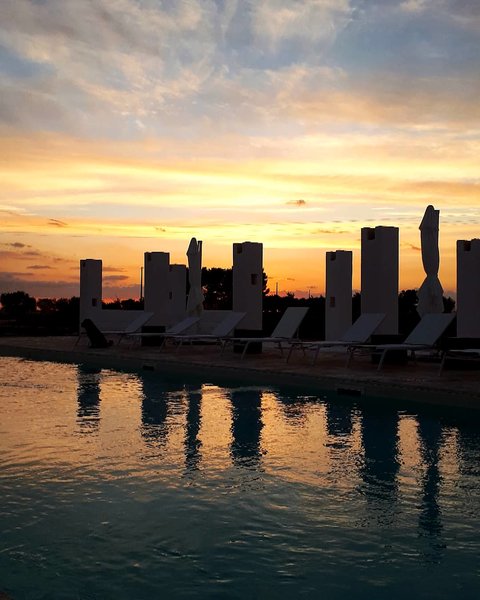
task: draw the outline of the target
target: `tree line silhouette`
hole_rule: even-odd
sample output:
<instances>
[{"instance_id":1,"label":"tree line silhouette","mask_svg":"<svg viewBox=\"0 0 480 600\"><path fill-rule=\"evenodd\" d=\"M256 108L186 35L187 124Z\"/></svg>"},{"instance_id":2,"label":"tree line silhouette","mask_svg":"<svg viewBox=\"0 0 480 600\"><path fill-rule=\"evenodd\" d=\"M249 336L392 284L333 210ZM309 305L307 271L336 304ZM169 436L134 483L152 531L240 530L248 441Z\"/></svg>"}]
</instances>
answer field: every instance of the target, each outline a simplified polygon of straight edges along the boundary
<instances>
[{"instance_id":1,"label":"tree line silhouette","mask_svg":"<svg viewBox=\"0 0 480 600\"><path fill-rule=\"evenodd\" d=\"M0 293L0 333L11 335L71 335L78 332L79 320L79 298L35 298L22 291ZM268 278L264 272L263 277L263 298L264 334L269 335L286 308L292 306L308 306L310 309L300 328L300 337L307 339L323 339L325 332L325 297L296 298L292 292L284 295L271 294L267 286ZM204 296L204 309L209 310L230 310L232 306L232 269L214 268L202 268L202 281ZM416 308L418 302L417 289L402 290L399 295L399 333L407 335L420 320ZM143 309L143 299L115 300L101 303L105 310L124 310ZM352 321L356 320L361 313L361 293L355 293L352 298ZM451 297L444 297L445 312L451 312L456 304Z\"/></svg>"}]
</instances>

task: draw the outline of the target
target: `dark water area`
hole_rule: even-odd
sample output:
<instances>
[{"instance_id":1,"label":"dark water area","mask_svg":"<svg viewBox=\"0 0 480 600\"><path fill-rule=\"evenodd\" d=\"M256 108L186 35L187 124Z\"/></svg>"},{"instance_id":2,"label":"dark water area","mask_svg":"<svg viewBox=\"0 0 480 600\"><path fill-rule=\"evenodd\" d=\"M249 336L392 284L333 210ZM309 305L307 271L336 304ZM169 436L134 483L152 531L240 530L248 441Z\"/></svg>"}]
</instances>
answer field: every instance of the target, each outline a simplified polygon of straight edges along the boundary
<instances>
[{"instance_id":1,"label":"dark water area","mask_svg":"<svg viewBox=\"0 0 480 600\"><path fill-rule=\"evenodd\" d=\"M403 408L387 399L371 402L327 393L313 396L274 388L167 379L155 373L133 374L69 365L0 358L0 594L12 599L283 598L472 598L478 598L480 541L477 522L480 506L480 422L462 413Z\"/></svg>"}]
</instances>

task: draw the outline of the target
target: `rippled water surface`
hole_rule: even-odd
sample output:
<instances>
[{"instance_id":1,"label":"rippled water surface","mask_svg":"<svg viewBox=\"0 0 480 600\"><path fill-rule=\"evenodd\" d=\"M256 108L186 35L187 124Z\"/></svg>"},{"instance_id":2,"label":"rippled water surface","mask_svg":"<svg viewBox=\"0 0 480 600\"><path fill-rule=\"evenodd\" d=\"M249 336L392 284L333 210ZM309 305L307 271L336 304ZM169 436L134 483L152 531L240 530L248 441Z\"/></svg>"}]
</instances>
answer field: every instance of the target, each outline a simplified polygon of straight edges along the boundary
<instances>
[{"instance_id":1,"label":"rippled water surface","mask_svg":"<svg viewBox=\"0 0 480 600\"><path fill-rule=\"evenodd\" d=\"M215 383L166 379L157 373L140 375L68 365L0 358L0 591L12 599L276 598L478 598L480 594L480 541L478 521L480 512L480 425L475 421L433 413L398 410L389 402L361 403L334 395L292 395L278 389L247 386L218 387Z\"/></svg>"}]
</instances>

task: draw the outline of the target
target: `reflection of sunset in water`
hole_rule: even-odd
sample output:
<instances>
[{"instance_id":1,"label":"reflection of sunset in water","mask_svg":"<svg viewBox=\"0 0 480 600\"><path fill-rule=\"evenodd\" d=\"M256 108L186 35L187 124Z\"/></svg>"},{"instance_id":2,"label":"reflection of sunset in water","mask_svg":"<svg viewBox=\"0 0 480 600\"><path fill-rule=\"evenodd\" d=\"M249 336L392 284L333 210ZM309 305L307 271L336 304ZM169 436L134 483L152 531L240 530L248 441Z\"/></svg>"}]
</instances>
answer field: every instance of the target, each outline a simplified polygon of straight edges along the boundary
<instances>
[{"instance_id":1,"label":"reflection of sunset in water","mask_svg":"<svg viewBox=\"0 0 480 600\"><path fill-rule=\"evenodd\" d=\"M352 582L365 595L372 584L403 591L403 572L421 582L418 597L429 598L433 576L447 599L453 590L448 570L456 569L467 590L472 587L479 547L475 521L480 508L479 441L475 424L425 411L411 412L395 408L389 398L370 400L327 392L316 395L250 385L232 387L170 378L157 373L132 374L103 369L1 358L0 363L0 433L3 451L0 460L0 492L7 502L0 518L3 535L0 545L0 566L10 575L10 588L30 592L23 568L30 569L51 596L49 568L90 584L102 597L150 597L152 593L178 586L188 595L200 584L214 594L219 579L229 592L246 585L249 597L264 586L289 595L293 588L347 590ZM32 556L41 557L43 571L37 571ZM350 572L348 581L338 576L346 569ZM243 584L245 572L250 574L249 584ZM137 569L144 569L139 583ZM52 530L66 533L52 536Z\"/></svg>"}]
</instances>

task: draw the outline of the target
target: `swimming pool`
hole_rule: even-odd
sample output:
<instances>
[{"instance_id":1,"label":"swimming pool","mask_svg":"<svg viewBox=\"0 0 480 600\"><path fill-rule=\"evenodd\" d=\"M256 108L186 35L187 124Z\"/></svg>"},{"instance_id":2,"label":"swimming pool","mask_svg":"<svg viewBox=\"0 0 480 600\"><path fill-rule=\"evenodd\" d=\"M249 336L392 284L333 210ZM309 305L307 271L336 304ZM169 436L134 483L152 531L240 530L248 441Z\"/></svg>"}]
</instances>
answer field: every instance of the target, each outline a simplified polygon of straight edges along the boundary
<instances>
[{"instance_id":1,"label":"swimming pool","mask_svg":"<svg viewBox=\"0 0 480 600\"><path fill-rule=\"evenodd\" d=\"M312 396L250 386L219 386L212 382L173 380L151 373L135 374L70 365L0 357L0 589L13 599L276 598L429 598L478 598L480 542L477 523L480 506L479 424L468 420L446 418L436 413L399 410L384 402L366 403L329 394Z\"/></svg>"}]
</instances>

